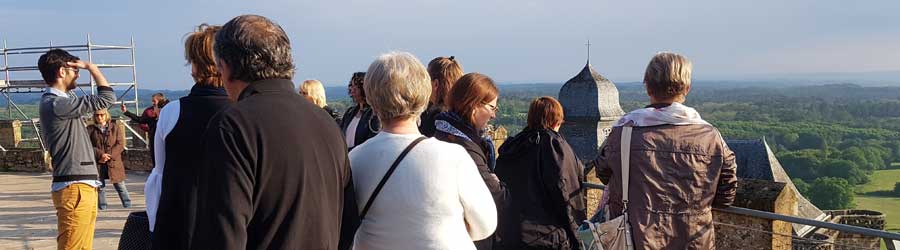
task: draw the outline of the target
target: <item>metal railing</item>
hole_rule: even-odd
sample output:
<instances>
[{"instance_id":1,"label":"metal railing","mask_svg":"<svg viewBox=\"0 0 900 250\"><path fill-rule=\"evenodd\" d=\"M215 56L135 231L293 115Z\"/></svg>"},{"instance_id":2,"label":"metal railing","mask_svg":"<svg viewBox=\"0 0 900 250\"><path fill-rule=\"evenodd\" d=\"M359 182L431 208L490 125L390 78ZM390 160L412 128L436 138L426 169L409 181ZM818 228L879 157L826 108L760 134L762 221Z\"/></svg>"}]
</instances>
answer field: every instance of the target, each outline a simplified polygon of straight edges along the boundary
<instances>
[{"instance_id":1,"label":"metal railing","mask_svg":"<svg viewBox=\"0 0 900 250\"><path fill-rule=\"evenodd\" d=\"M724 212L772 220L776 220L793 223L812 226L820 228L825 228L842 232L867 236L874 237L882 239L887 249L892 250L900 249L900 233L896 233L868 228L834 223L803 218L745 208L737 207L729 207L725 208L713 208L714 211ZM583 182L584 187L590 189L605 189L605 185L601 184L587 182Z\"/></svg>"}]
</instances>

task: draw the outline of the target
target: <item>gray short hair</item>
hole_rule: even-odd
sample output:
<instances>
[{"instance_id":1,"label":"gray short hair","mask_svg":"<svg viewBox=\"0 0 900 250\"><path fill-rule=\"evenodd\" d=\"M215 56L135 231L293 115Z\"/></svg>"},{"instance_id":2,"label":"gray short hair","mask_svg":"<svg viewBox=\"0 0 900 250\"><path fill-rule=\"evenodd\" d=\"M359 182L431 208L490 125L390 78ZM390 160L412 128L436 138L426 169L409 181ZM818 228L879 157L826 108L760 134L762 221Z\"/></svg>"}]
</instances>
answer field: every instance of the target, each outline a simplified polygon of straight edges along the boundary
<instances>
[{"instance_id":1,"label":"gray short hair","mask_svg":"<svg viewBox=\"0 0 900 250\"><path fill-rule=\"evenodd\" d=\"M366 74L363 85L367 101L374 109L380 120L385 121L414 117L418 117L425 109L431 94L431 82L426 69L420 61L413 55L407 52L390 52L381 55L370 65Z\"/></svg>"},{"instance_id":2,"label":"gray short hair","mask_svg":"<svg viewBox=\"0 0 900 250\"><path fill-rule=\"evenodd\" d=\"M294 74L294 65L292 59L290 42L288 37L281 27L265 17L256 15L242 15L232 19L221 28L216 34L214 48L215 56L226 63L231 73L230 78L248 82L269 79L292 79Z\"/></svg>"}]
</instances>

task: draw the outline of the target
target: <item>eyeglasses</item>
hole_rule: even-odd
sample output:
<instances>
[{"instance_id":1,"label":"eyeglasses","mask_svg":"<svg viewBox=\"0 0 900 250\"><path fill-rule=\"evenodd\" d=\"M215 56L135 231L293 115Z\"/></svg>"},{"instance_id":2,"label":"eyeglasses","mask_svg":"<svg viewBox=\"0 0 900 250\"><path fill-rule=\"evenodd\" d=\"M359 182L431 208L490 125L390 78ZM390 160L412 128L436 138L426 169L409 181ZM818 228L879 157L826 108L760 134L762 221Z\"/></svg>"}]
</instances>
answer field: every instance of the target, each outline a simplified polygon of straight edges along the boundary
<instances>
[{"instance_id":1,"label":"eyeglasses","mask_svg":"<svg viewBox=\"0 0 900 250\"><path fill-rule=\"evenodd\" d=\"M79 69L75 67L65 67L66 69L71 70L76 74L80 73L79 72Z\"/></svg>"},{"instance_id":2,"label":"eyeglasses","mask_svg":"<svg viewBox=\"0 0 900 250\"><path fill-rule=\"evenodd\" d=\"M487 107L488 107L489 110L495 113L498 112L499 109L498 106L492 105L488 103L482 103Z\"/></svg>"}]
</instances>

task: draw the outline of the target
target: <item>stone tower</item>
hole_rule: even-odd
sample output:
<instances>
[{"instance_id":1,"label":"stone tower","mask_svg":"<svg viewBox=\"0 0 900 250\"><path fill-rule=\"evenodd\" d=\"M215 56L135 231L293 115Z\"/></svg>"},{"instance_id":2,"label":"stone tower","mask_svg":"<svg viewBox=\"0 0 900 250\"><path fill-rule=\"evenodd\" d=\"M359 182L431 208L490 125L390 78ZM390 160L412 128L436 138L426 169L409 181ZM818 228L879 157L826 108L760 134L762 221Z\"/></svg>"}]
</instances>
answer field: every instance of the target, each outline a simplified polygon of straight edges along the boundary
<instances>
[{"instance_id":1,"label":"stone tower","mask_svg":"<svg viewBox=\"0 0 900 250\"><path fill-rule=\"evenodd\" d=\"M586 162L596 158L598 148L606 139L611 130L612 126L624 113L619 103L619 93L616 87L612 82L596 72L588 62L580 72L564 84L559 93L559 100L564 110L565 122L560 131L571 145L579 158Z\"/></svg>"}]
</instances>

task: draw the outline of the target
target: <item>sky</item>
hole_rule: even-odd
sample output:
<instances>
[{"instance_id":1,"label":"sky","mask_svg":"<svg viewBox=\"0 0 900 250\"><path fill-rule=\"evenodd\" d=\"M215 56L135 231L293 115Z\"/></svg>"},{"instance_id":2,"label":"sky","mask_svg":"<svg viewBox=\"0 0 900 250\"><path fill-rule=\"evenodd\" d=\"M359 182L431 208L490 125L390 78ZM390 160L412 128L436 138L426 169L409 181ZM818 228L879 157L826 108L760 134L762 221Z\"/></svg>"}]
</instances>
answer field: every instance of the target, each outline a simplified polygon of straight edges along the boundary
<instances>
[{"instance_id":1,"label":"sky","mask_svg":"<svg viewBox=\"0 0 900 250\"><path fill-rule=\"evenodd\" d=\"M590 62L598 72L615 82L639 82L648 61L657 51L673 51L687 56L694 64L694 80L738 80L766 75L888 71L900 71L900 29L896 13L900 13L900 0L853 1L823 0L696 1L530 0L398 0L382 1L336 0L332 1L278 0L237 1L185 0L125 1L0 0L0 36L10 48L85 43L88 33L96 44L127 45L133 36L136 44L137 78L141 89L189 89L192 83L183 55L183 42L186 34L202 23L223 24L239 14L257 14L266 16L282 26L291 39L297 72L294 80L319 79L328 86L346 85L352 72L365 70L379 54L391 51L409 51L425 63L436 56L454 56L462 63L464 71L484 73L500 83L563 83L580 71L588 57L585 43L590 40ZM34 64L37 57L17 56L10 64ZM127 56L115 55L95 55L95 60L127 60ZM121 72L110 72L110 78L131 76Z\"/></svg>"}]
</instances>

